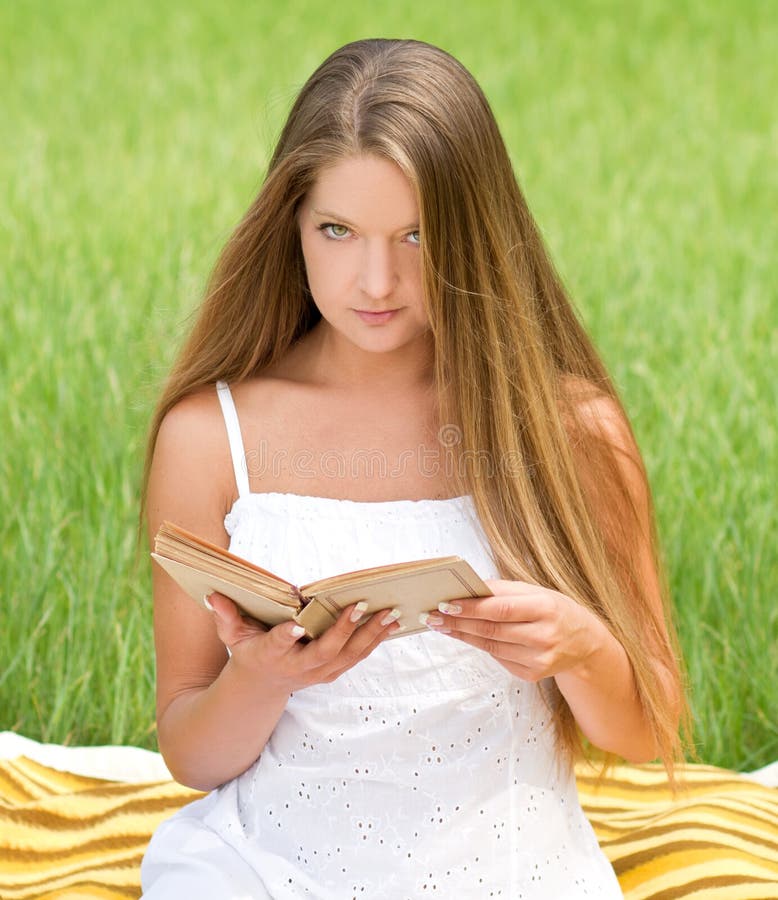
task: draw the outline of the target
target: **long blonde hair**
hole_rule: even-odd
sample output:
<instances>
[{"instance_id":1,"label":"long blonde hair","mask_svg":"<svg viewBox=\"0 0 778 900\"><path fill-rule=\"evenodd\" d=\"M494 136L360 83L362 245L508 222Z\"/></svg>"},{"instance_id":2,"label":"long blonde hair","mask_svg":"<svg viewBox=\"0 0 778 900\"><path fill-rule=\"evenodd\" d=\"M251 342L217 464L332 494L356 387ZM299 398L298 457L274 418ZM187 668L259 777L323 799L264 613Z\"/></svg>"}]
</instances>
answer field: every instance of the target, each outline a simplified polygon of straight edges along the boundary
<instances>
[{"instance_id":1,"label":"long blonde hair","mask_svg":"<svg viewBox=\"0 0 778 900\"><path fill-rule=\"evenodd\" d=\"M299 204L323 167L357 154L377 154L398 164L415 188L419 202L424 293L434 344L434 372L441 422L456 429L458 462L449 474L456 492L471 494L502 578L532 581L572 596L604 621L627 651L643 707L669 772L681 748L676 720L655 670L658 661L680 685L677 645L665 596L664 617L657 616L634 569L632 551L641 538L638 513L623 478L623 463L607 437L580 414L604 399L624 415L618 396L595 350L578 321L519 188L504 144L486 98L468 71L446 52L418 41L372 39L347 44L322 63L300 91L281 134L261 190L226 245L214 269L198 317L168 377L151 422L143 480L143 503L158 429L165 415L184 396L219 379L235 382L255 375L276 361L321 318L307 287L296 217ZM570 709L553 681L548 692L560 747L570 758L582 747ZM651 544L657 566L656 541L652 525ZM645 478L638 454L632 461Z\"/></svg>"}]
</instances>

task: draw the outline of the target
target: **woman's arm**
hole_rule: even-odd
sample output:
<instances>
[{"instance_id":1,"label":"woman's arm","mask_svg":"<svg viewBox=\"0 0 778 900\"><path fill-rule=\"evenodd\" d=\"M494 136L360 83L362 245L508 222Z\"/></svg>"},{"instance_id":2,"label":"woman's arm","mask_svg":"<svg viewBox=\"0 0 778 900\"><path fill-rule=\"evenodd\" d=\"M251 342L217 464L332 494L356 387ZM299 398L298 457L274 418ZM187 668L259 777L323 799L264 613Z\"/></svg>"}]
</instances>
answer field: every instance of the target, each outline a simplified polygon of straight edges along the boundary
<instances>
[{"instance_id":1,"label":"woman's arm","mask_svg":"<svg viewBox=\"0 0 778 900\"><path fill-rule=\"evenodd\" d=\"M561 592L518 581L491 580L487 583L495 596L481 600L465 600L443 606L442 615L427 622L429 626L489 652L510 671L528 682L553 676L584 735L597 746L633 762L649 761L659 755L654 735L637 692L632 667L624 647L597 615ZM667 707L678 722L682 702L675 676L660 660L668 658L669 637L664 626L664 611L658 574L653 562L649 495L638 452L620 412L610 400L591 401L583 413L613 447L633 515L620 516L612 507L599 510L608 540L625 542L623 547L612 546L613 551L628 553L635 581L643 586L642 594L651 614L640 618L655 624L644 639L657 642L653 674L664 687ZM588 486L592 499L597 497L597 485Z\"/></svg>"},{"instance_id":2,"label":"woman's arm","mask_svg":"<svg viewBox=\"0 0 778 900\"><path fill-rule=\"evenodd\" d=\"M641 586L641 596L628 598L634 609L638 603L648 604L648 616L641 615L641 620L650 623L643 638L647 647L654 647L653 676L662 687L670 717L678 728L684 702L676 670L670 670L662 660L672 660L673 651L667 631L661 585L652 546L652 513L649 489L639 450L618 405L607 397L599 396L580 402L577 409L581 427L595 432L611 447L623 490L623 500L619 502L592 480L584 458L579 461L588 497L600 521L613 554L629 560L633 581ZM641 762L656 758L658 748L637 696L632 668L624 648L600 620L594 617L588 630L592 644L590 653L576 666L556 676L556 681L584 734L594 744L634 762ZM613 710L618 710L621 722L613 722Z\"/></svg>"},{"instance_id":3,"label":"woman's arm","mask_svg":"<svg viewBox=\"0 0 778 900\"><path fill-rule=\"evenodd\" d=\"M351 620L351 606L321 638L301 646L291 621L269 629L241 617L229 599L213 594L214 613L203 610L156 564L153 568L154 627L157 667L157 712L158 744L167 764L177 781L207 791L245 771L260 755L286 705L290 692L310 684L330 681L371 652L379 642L398 628L396 622L381 625L382 614L376 614L363 624ZM147 523L151 541L163 519L171 521L225 548L229 542L223 523L235 492L227 438L214 390L184 399L163 419L154 451L147 497Z\"/></svg>"}]
</instances>

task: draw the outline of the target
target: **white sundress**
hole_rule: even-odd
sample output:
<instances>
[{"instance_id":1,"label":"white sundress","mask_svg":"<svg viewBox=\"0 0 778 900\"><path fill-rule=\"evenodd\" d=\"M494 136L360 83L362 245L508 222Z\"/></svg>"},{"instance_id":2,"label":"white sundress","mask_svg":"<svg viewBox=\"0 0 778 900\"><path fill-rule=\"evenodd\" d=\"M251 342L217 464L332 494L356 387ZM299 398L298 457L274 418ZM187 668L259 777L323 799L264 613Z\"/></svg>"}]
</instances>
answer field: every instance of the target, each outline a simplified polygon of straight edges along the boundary
<instances>
[{"instance_id":1,"label":"white sundress","mask_svg":"<svg viewBox=\"0 0 778 900\"><path fill-rule=\"evenodd\" d=\"M421 897L518 899L622 898L616 877L580 807L573 772L558 763L548 714L537 685L518 680L486 653L443 634L429 632L391 639L335 681L294 692L259 759L243 774L179 811L156 830L141 866L144 898L318 900L414 900ZM460 554L483 579L499 577L469 496L441 500L353 501L295 494L250 492L238 420L226 383L218 384L240 495L224 521L232 551L298 584L345 571L419 558Z\"/></svg>"}]
</instances>

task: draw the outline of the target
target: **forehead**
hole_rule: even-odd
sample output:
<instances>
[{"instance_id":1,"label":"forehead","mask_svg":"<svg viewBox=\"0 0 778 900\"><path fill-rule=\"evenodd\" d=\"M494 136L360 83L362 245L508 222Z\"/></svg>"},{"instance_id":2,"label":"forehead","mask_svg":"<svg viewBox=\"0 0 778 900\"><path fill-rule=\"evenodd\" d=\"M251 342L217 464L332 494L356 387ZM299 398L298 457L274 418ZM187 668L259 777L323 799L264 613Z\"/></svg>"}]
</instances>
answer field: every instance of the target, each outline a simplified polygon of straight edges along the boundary
<instances>
[{"instance_id":1,"label":"forehead","mask_svg":"<svg viewBox=\"0 0 778 900\"><path fill-rule=\"evenodd\" d=\"M374 155L362 155L345 158L321 170L306 197L305 205L310 213L317 210L338 214L356 223L363 219L366 224L381 220L401 226L418 223L418 205L415 191L410 181L397 164L390 160Z\"/></svg>"}]
</instances>

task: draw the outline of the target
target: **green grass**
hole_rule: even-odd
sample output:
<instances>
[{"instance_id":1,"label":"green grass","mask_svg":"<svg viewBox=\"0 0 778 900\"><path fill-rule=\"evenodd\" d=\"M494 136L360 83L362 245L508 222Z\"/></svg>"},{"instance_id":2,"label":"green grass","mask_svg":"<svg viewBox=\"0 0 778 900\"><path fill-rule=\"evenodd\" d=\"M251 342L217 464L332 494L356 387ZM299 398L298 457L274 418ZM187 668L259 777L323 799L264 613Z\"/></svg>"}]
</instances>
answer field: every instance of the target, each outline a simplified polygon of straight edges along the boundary
<instances>
[{"instance_id":1,"label":"green grass","mask_svg":"<svg viewBox=\"0 0 778 900\"><path fill-rule=\"evenodd\" d=\"M697 746L702 760L737 768L754 768L778 757L778 564L776 542L778 270L774 248L778 145L773 93L778 25L771 0L543 3L486 2L449 15L445 3L369 5L355 2L271 4L17 2L0 5L3 144L0 150L0 353L2 454L0 458L0 725L49 742L154 744L153 657L148 564L134 565L133 543L144 432L157 387L222 243L258 188L268 155L294 93L317 63L344 41L374 35L419 37L448 48L474 72L492 102L527 197L572 295L622 389L649 467L690 682Z\"/></svg>"}]
</instances>

